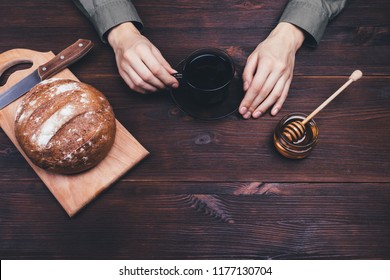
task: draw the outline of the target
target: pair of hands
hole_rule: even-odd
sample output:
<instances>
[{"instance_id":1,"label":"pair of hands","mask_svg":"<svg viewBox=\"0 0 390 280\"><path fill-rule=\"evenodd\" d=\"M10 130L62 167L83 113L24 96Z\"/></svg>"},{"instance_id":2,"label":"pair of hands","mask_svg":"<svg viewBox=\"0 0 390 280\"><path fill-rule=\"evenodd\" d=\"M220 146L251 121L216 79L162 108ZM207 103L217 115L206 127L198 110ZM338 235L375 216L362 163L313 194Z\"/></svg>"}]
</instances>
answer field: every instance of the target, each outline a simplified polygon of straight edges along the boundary
<instances>
[{"instance_id":1,"label":"pair of hands","mask_svg":"<svg viewBox=\"0 0 390 280\"><path fill-rule=\"evenodd\" d=\"M239 111L244 119L258 118L272 107L271 114L276 115L280 110L287 96L292 79L296 53L304 41L304 34L300 29L289 23L280 22L265 40L261 42L248 58L243 73L243 86L246 93L239 107ZM121 76L131 89L140 93L147 93L168 88L175 88L179 86L178 82L172 75L176 72L163 57L159 50L130 23L126 22L112 29L108 35L108 40L114 51L119 72Z\"/></svg>"}]
</instances>

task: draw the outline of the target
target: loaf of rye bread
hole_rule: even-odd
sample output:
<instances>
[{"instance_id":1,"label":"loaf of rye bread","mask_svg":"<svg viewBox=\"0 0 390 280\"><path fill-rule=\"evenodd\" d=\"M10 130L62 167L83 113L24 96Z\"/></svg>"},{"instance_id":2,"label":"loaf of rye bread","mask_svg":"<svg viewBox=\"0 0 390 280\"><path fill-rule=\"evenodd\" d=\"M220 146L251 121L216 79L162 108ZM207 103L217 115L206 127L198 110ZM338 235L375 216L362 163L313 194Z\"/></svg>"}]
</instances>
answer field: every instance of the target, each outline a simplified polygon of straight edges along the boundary
<instances>
[{"instance_id":1,"label":"loaf of rye bread","mask_svg":"<svg viewBox=\"0 0 390 280\"><path fill-rule=\"evenodd\" d=\"M53 78L41 82L31 89L27 94L17 110L15 122L15 135L22 149L32 162L42 168L55 173L68 174L78 173L94 167L106 156L114 143L116 126L114 113L109 103L103 94L92 86L74 80Z\"/></svg>"}]
</instances>

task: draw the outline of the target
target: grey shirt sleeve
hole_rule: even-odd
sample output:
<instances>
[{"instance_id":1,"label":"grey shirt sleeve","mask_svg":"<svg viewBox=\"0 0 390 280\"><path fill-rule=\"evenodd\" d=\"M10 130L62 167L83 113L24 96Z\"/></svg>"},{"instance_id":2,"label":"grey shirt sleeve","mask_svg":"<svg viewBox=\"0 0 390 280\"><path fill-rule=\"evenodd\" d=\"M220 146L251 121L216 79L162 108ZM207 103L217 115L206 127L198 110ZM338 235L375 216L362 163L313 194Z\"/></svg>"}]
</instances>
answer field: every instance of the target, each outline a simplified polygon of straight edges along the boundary
<instances>
[{"instance_id":1,"label":"grey shirt sleeve","mask_svg":"<svg viewBox=\"0 0 390 280\"><path fill-rule=\"evenodd\" d=\"M346 0L290 0L285 9L279 21L282 22L288 22L300 28L304 31L306 36L305 43L312 46L316 46L321 39L330 20L339 14L346 4Z\"/></svg>"},{"instance_id":2,"label":"grey shirt sleeve","mask_svg":"<svg viewBox=\"0 0 390 280\"><path fill-rule=\"evenodd\" d=\"M72 0L76 5L87 17L91 21L98 33L103 42L106 42L106 33L112 28L124 22L132 22L140 31L143 27L143 24L134 6L130 0Z\"/></svg>"}]
</instances>

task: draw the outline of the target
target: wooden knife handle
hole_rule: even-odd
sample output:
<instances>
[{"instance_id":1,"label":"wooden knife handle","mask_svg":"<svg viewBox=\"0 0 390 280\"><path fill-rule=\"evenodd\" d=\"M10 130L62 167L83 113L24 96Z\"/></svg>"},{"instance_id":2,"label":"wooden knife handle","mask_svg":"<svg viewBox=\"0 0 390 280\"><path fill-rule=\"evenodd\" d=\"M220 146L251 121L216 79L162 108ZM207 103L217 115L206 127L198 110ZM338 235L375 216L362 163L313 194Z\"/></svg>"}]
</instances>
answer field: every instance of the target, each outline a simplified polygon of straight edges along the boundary
<instances>
[{"instance_id":1,"label":"wooden knife handle","mask_svg":"<svg viewBox=\"0 0 390 280\"><path fill-rule=\"evenodd\" d=\"M81 58L90 51L94 44L89 40L84 39L80 39L76 41L76 42L65 49L58 54L52 59L46 63L38 67L38 73L41 79L42 80L46 79L54 75Z\"/></svg>"}]
</instances>

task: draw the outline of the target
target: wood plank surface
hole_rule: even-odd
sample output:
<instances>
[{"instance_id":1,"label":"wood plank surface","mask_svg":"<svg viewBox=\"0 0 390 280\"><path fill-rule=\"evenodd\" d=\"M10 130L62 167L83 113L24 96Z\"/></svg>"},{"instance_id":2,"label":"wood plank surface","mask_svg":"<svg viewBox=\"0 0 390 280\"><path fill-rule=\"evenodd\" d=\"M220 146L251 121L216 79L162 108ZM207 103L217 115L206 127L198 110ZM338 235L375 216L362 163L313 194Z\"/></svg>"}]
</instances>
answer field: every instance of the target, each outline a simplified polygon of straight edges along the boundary
<instances>
[{"instance_id":1,"label":"wood plank surface","mask_svg":"<svg viewBox=\"0 0 390 280\"><path fill-rule=\"evenodd\" d=\"M240 259L244 258L267 259L375 259L389 257L390 211L388 206L390 202L389 184L287 184L262 184L257 182L213 183L161 183L157 184L122 181L105 193L105 199L94 200L93 211L84 211L71 220L66 219L56 203L47 204L49 196L45 189L34 183L18 183L18 189L4 191L4 181L0 186L0 209L3 214L1 252L6 258L106 259L112 255L117 259ZM51 213L42 219L41 215L42 209ZM24 207L18 207L22 202Z\"/></svg>"},{"instance_id":2,"label":"wood plank surface","mask_svg":"<svg viewBox=\"0 0 390 280\"><path fill-rule=\"evenodd\" d=\"M151 95L141 95L130 91L118 74L112 49L100 41L93 27L70 0L47 1L4 0L0 2L0 18L1 28L0 53L13 48L28 48L43 52L51 50L56 54L74 39L83 38L94 40L95 46L89 55L71 67L71 71L81 80L94 86L105 93L113 108L117 118L150 152L150 156L125 175L99 198L72 219L67 216L1 129L0 136L0 258L5 259L314 259L390 259L390 109L390 2L385 0L350 0L343 12L330 23L319 46L315 48L304 46L298 51L291 90L281 112L275 117L266 114L258 120L244 121L237 113L218 121L200 121L188 116L177 108L166 91ZM149 1L133 0L145 24L144 33L161 51L173 67L197 47L209 46L224 49L232 55L240 71L244 67L247 57L275 26L287 1L255 1L247 0L201 1L178 0L170 1L153 0ZM283 115L296 111L309 113L345 82L354 69L361 69L365 75L338 97L315 118L320 130L319 143L308 159L294 161L283 158L273 149L272 134L277 123ZM7 78L1 77L0 84Z\"/></svg>"},{"instance_id":3,"label":"wood plank surface","mask_svg":"<svg viewBox=\"0 0 390 280\"><path fill-rule=\"evenodd\" d=\"M390 142L386 140L389 136L390 122L390 112L389 83L387 79L382 77L365 77L353 84L322 112L315 117L320 130L319 143L310 156L302 161L294 161L281 157L275 150L272 142L273 132L281 116L290 112L299 111L309 114L313 110L345 81L345 77L327 77L319 78L295 77L287 102L277 117L267 115L259 120L243 121L237 114L216 122L199 121L182 113L175 105L167 92L151 96L145 96L114 93L108 90L109 96L118 95L110 100L118 120L136 136L151 153L150 157L142 163L142 167L128 175L135 180L174 181L191 181L258 180L270 182L294 181L315 182L388 182L390 166ZM1 155L4 160L0 161L0 176L17 179L19 175L30 176L25 164L20 165L18 159L14 167L18 172L9 175L6 167L17 154L10 153ZM107 78L103 80L99 78L90 82L98 88L103 88L105 83L115 84L115 80ZM9 151L13 149L11 144L3 143Z\"/></svg>"}]
</instances>

